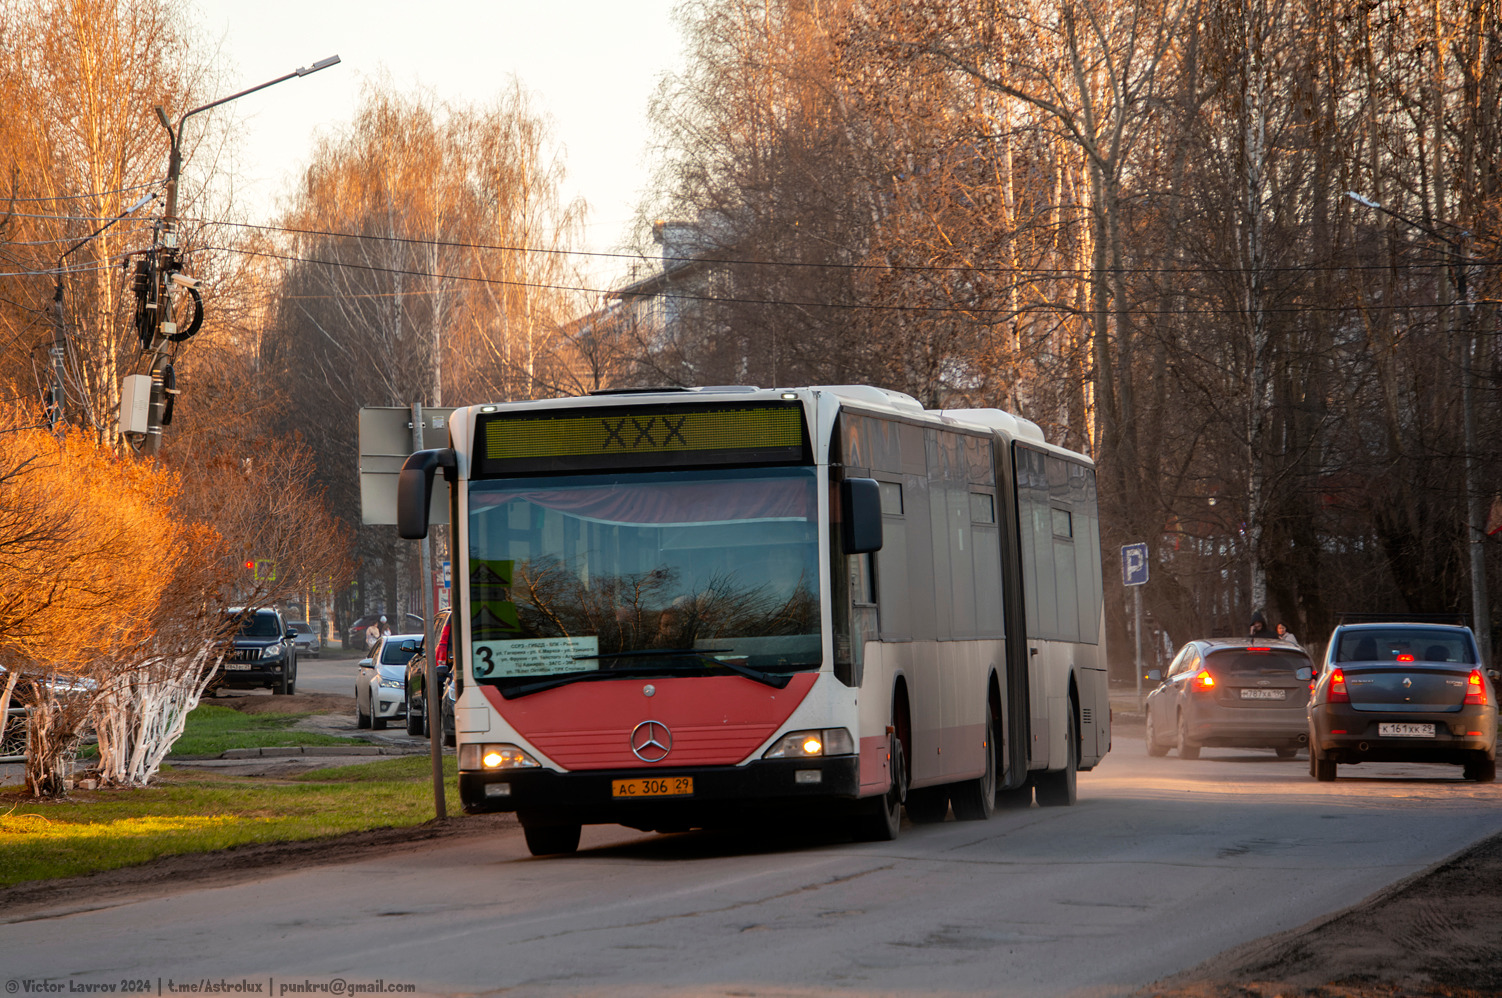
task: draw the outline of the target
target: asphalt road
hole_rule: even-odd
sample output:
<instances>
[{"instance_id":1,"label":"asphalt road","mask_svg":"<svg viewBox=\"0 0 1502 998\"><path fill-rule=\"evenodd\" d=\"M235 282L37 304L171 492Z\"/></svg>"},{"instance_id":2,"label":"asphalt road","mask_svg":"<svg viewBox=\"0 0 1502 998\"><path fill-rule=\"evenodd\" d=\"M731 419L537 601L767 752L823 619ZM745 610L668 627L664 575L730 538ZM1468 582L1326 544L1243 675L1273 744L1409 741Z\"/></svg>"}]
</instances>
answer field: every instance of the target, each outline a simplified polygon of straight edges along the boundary
<instances>
[{"instance_id":1,"label":"asphalt road","mask_svg":"<svg viewBox=\"0 0 1502 998\"><path fill-rule=\"evenodd\" d=\"M297 690L306 693L322 693L352 696L359 660L364 657L365 652L346 651L336 646L322 651L318 657L311 657L304 654L298 657Z\"/></svg>"},{"instance_id":2,"label":"asphalt road","mask_svg":"<svg viewBox=\"0 0 1502 998\"><path fill-rule=\"evenodd\" d=\"M0 926L3 979L79 986L132 980L242 982L282 995L284 985L413 985L418 994L599 995L1119 995L1198 963L1221 950L1339 909L1502 828L1498 788L1459 782L1457 767L1344 767L1336 784L1315 784L1303 759L1280 763L1270 754L1208 750L1197 762L1146 758L1140 739L1121 731L1105 764L1080 778L1081 802L1072 808L1001 812L989 822L907 827L895 844L857 844L793 827L777 838L754 832L648 835L613 827L588 828L578 857L530 858L518 830L438 842L229 886L188 888L170 896L60 912Z\"/></svg>"}]
</instances>

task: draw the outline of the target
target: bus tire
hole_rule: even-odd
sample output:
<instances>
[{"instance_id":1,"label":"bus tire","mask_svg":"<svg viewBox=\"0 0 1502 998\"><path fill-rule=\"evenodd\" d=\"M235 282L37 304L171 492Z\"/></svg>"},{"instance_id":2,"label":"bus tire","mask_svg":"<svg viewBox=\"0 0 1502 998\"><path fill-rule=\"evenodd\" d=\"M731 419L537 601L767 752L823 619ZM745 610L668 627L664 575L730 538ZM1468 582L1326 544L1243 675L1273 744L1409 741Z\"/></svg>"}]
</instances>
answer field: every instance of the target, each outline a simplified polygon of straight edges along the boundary
<instances>
[{"instance_id":1,"label":"bus tire","mask_svg":"<svg viewBox=\"0 0 1502 998\"><path fill-rule=\"evenodd\" d=\"M573 854L577 852L581 834L581 823L541 823L525 820L522 821L525 840L530 853L534 856Z\"/></svg>"},{"instance_id":2,"label":"bus tire","mask_svg":"<svg viewBox=\"0 0 1502 998\"><path fill-rule=\"evenodd\" d=\"M888 791L880 797L861 802L861 809L853 821L852 834L857 841L893 841L899 834L903 801L906 796L906 768L902 742L894 731L889 736L889 751L891 779Z\"/></svg>"},{"instance_id":3,"label":"bus tire","mask_svg":"<svg viewBox=\"0 0 1502 998\"><path fill-rule=\"evenodd\" d=\"M1077 800L1077 752L1073 700L1068 703L1066 719L1066 762L1062 771L1038 773L1034 779L1036 798L1040 806L1072 806Z\"/></svg>"},{"instance_id":4,"label":"bus tire","mask_svg":"<svg viewBox=\"0 0 1502 998\"><path fill-rule=\"evenodd\" d=\"M949 790L946 785L908 790L905 803L908 816L915 824L943 823L948 813L950 804Z\"/></svg>"},{"instance_id":5,"label":"bus tire","mask_svg":"<svg viewBox=\"0 0 1502 998\"><path fill-rule=\"evenodd\" d=\"M981 777L957 785L950 794L950 801L957 821L989 820L995 810L997 794L997 763L996 758L998 743L995 737L996 720L989 708L986 715L985 742L985 771Z\"/></svg>"}]
</instances>

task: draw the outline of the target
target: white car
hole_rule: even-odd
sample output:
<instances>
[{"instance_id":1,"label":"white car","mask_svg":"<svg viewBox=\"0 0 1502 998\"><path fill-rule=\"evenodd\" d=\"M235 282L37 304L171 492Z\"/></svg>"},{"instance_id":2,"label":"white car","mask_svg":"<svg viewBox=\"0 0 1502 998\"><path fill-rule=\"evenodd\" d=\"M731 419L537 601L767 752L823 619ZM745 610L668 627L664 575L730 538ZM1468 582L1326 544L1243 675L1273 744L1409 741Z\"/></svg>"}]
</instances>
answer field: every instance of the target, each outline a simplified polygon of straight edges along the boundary
<instances>
[{"instance_id":1,"label":"white car","mask_svg":"<svg viewBox=\"0 0 1502 998\"><path fill-rule=\"evenodd\" d=\"M389 720L405 718L405 670L407 661L422 650L423 635L419 633L386 634L373 649L370 657L360 662L355 689L357 728L385 729Z\"/></svg>"}]
</instances>

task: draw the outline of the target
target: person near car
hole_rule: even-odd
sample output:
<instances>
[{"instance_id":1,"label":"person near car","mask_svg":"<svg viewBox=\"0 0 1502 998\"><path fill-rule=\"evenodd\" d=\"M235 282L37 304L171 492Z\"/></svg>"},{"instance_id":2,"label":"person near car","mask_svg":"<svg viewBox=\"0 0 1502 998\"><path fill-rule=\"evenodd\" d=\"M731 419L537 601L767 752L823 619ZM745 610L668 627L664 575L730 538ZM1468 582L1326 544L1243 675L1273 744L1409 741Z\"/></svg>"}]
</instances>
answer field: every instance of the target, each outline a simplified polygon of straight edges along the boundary
<instances>
[{"instance_id":1,"label":"person near car","mask_svg":"<svg viewBox=\"0 0 1502 998\"><path fill-rule=\"evenodd\" d=\"M1294 634L1290 632L1284 623L1280 622L1276 626L1277 633L1279 640L1297 646L1301 646Z\"/></svg>"},{"instance_id":2,"label":"person near car","mask_svg":"<svg viewBox=\"0 0 1502 998\"><path fill-rule=\"evenodd\" d=\"M384 631L384 627L386 620L385 616L381 616L378 621L372 622L367 628L365 634L366 647L368 651L372 651L380 639Z\"/></svg>"},{"instance_id":3,"label":"person near car","mask_svg":"<svg viewBox=\"0 0 1502 998\"><path fill-rule=\"evenodd\" d=\"M1266 622L1264 616L1261 611L1255 611L1252 616L1249 628L1249 637L1254 639L1261 638L1266 636Z\"/></svg>"}]
</instances>

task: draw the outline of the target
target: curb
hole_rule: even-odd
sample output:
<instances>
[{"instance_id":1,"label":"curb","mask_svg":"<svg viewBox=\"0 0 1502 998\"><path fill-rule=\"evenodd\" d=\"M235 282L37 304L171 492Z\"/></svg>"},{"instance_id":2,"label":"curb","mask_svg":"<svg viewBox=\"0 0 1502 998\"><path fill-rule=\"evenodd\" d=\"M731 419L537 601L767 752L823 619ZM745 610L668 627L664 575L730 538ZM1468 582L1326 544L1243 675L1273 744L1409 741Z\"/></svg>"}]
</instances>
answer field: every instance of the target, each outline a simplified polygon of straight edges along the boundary
<instances>
[{"instance_id":1,"label":"curb","mask_svg":"<svg viewBox=\"0 0 1502 998\"><path fill-rule=\"evenodd\" d=\"M368 745L364 746L319 746L251 748L227 750L216 757L222 759L277 758L305 756L365 756L414 754L414 751L402 748Z\"/></svg>"}]
</instances>

